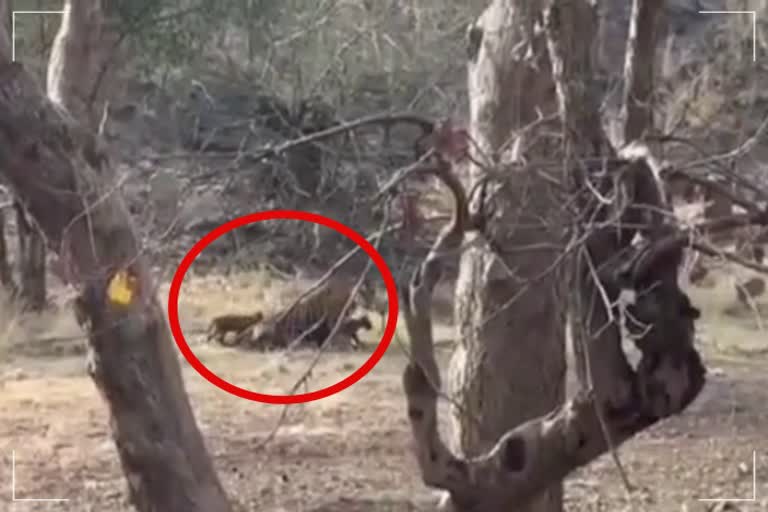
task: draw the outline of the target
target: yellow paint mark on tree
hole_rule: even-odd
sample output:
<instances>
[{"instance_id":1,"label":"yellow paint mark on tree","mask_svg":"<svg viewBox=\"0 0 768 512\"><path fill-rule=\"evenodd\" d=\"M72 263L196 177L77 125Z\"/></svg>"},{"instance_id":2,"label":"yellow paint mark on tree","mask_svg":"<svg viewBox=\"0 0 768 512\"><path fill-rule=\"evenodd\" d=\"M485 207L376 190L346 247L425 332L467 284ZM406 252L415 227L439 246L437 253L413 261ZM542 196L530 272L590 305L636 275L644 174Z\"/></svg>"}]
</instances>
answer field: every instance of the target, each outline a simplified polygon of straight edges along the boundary
<instances>
[{"instance_id":1,"label":"yellow paint mark on tree","mask_svg":"<svg viewBox=\"0 0 768 512\"><path fill-rule=\"evenodd\" d=\"M111 279L107 288L107 296L113 304L125 306L131 304L137 292L137 279L126 270L120 270Z\"/></svg>"}]
</instances>

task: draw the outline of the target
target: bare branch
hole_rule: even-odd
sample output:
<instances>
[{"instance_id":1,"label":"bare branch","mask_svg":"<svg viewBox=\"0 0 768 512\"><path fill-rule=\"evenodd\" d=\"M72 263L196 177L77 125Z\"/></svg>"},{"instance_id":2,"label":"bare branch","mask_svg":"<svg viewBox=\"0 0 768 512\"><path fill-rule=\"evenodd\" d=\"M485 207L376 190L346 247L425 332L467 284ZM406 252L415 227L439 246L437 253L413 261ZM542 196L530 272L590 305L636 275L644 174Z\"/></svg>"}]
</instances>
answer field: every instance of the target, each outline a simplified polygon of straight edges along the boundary
<instances>
[{"instance_id":1,"label":"bare branch","mask_svg":"<svg viewBox=\"0 0 768 512\"><path fill-rule=\"evenodd\" d=\"M678 171L682 171L693 168L700 167L729 160L735 160L749 153L761 140L768 131L768 116L761 123L753 135L746 140L743 144L726 153L718 155L707 157L689 162L678 167Z\"/></svg>"},{"instance_id":2,"label":"bare branch","mask_svg":"<svg viewBox=\"0 0 768 512\"><path fill-rule=\"evenodd\" d=\"M667 181L671 179L680 179L685 180L692 184L697 185L716 194L724 197L730 202L743 208L748 211L755 212L759 210L753 201L748 201L740 197L733 193L720 183L716 181L692 175L671 167L669 171L662 174L662 178Z\"/></svg>"},{"instance_id":3,"label":"bare branch","mask_svg":"<svg viewBox=\"0 0 768 512\"><path fill-rule=\"evenodd\" d=\"M727 251L722 251L701 242L693 242L691 245L693 249L712 257L719 257L746 268L768 275L768 266L762 264L747 260L737 255Z\"/></svg>"},{"instance_id":4,"label":"bare branch","mask_svg":"<svg viewBox=\"0 0 768 512\"><path fill-rule=\"evenodd\" d=\"M236 157L248 161L260 161L264 159L278 156L285 152L307 144L316 143L363 127L376 125L389 126L397 124L413 124L420 127L424 136L430 135L434 128L433 121L415 114L407 113L394 113L392 114L377 114L342 123L327 129L287 141L274 147L269 147L248 152L215 152L216 157L232 158ZM197 157L197 153L172 153L154 157L155 160L172 158Z\"/></svg>"}]
</instances>

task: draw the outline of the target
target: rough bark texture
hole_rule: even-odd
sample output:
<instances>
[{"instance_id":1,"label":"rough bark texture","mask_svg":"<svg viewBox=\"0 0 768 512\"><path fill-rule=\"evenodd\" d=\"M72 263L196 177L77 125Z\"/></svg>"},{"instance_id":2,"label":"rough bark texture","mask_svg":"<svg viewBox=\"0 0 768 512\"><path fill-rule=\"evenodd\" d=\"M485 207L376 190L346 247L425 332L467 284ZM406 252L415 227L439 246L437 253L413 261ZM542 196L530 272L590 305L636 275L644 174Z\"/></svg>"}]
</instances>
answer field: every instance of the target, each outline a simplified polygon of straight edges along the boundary
<instances>
[{"instance_id":1,"label":"rough bark texture","mask_svg":"<svg viewBox=\"0 0 768 512\"><path fill-rule=\"evenodd\" d=\"M41 312L46 306L47 293L46 278L46 252L45 241L37 226L28 219L21 204L15 201L14 206L16 213L19 252L18 263L20 278L19 296L25 309Z\"/></svg>"},{"instance_id":2,"label":"rough bark texture","mask_svg":"<svg viewBox=\"0 0 768 512\"><path fill-rule=\"evenodd\" d=\"M94 131L101 117L103 102L113 88L116 71L121 57L118 48L120 37L103 22L104 12L102 3L109 5L110 0L101 1L67 0L64 4L61 26L53 43L48 68L46 90L51 101Z\"/></svg>"},{"instance_id":3,"label":"rough bark texture","mask_svg":"<svg viewBox=\"0 0 768 512\"><path fill-rule=\"evenodd\" d=\"M12 51L11 40L10 33L11 35L11 6L7 0L0 3L0 55L11 55Z\"/></svg>"},{"instance_id":4,"label":"rough bark texture","mask_svg":"<svg viewBox=\"0 0 768 512\"><path fill-rule=\"evenodd\" d=\"M546 300L557 285L534 283L540 291L480 328L480 304L497 289L510 284L483 278L486 267L473 268L463 260L463 292L457 307L457 320L465 319L459 331L459 347L448 378L461 390L471 390L460 398L483 414L480 427L471 427L459 416L460 450L451 452L438 433L437 402L440 377L434 355L430 309L432 292L441 275L441 258L465 245L472 231L480 228L506 262L511 248L498 245L492 229L493 216L479 217L466 211L465 193L449 165L444 165L436 173L456 198L455 215L412 280L402 311L411 340L413 359L402 375L417 458L426 485L448 490L448 505L456 511L491 512L560 506L555 500L542 498L569 473L651 425L686 408L703 388L705 370L693 345L694 321L699 314L677 284L677 271L688 235L663 224L660 216L646 214L648 205L665 208L653 159L647 151L624 151L617 158L601 128L592 76L590 48L596 21L593 2L586 0L548 1L544 22L564 133L566 159L563 167L570 197L560 199L571 209L572 231L578 243L571 245L574 276L578 288L572 308L575 336L583 347L585 383L572 399L491 438L489 416L498 422L520 415L519 408L527 405L509 384L520 370L520 391L557 404L563 375L544 391L535 387L562 358L562 324L553 312L558 309ZM513 25L510 20L532 20L532 3L495 2L489 11L505 17L496 21L495 37L526 30ZM476 75L477 83L494 84L516 54L508 50L495 55L487 75ZM624 329L630 335L643 356L637 368L630 367L620 345ZM502 140L505 134L484 137L479 113L473 97L473 135L482 143ZM525 271L542 263L529 254L515 263L517 275L533 276ZM474 59L489 51L482 33L469 34L479 52L469 52ZM504 102L496 100L483 104L492 121ZM493 394L485 386L497 386L506 382L505 395ZM552 326L536 338L530 332L549 321ZM635 246L629 243L638 231L646 241ZM523 202L519 210L538 206L546 210L546 204ZM489 447L471 452L465 448L471 442ZM653 192L637 185L639 181L656 184ZM640 325L624 322L624 314L631 315ZM495 369L495 379L477 371ZM511 86L496 94L521 92ZM480 345L477 357L471 357L473 344ZM643 221L627 226L627 219ZM487 406L483 398L497 399ZM516 323L517 318L537 323ZM496 322L490 337L485 333ZM622 290L629 296L619 301ZM525 105L535 103L528 95ZM534 175L535 163L527 168ZM504 316L514 320L505 325ZM522 242L541 241L532 237ZM539 350L545 344L550 352Z\"/></svg>"},{"instance_id":5,"label":"rough bark texture","mask_svg":"<svg viewBox=\"0 0 768 512\"><path fill-rule=\"evenodd\" d=\"M461 258L456 295L457 346L450 365L446 389L460 407L452 407L454 449L468 457L486 453L507 430L550 411L564 400L565 355L564 330L556 294L557 273L551 269L558 254L556 247L559 235L550 231L546 221L552 216L553 204L549 185L536 174L517 171L515 179L507 179L487 193L496 198L481 207L495 212L486 219L495 247L523 250L504 251L500 260L490 248L482 244L465 252ZM540 29L542 2L532 1L495 0L487 9L470 32L470 43L478 46L469 55L470 134L485 155L499 155L502 164L511 163L521 156L510 143L516 132L537 119L536 108L553 109L553 91L544 37ZM553 485L537 502L516 511L559 511L562 506L562 487L554 480ZM470 168L470 186L474 186L486 171L473 164ZM509 502L504 509L518 505Z\"/></svg>"},{"instance_id":6,"label":"rough bark texture","mask_svg":"<svg viewBox=\"0 0 768 512\"><path fill-rule=\"evenodd\" d=\"M92 133L46 99L37 83L17 64L10 64L8 54L0 57L0 171L44 233L49 247L61 257L69 281L81 288L81 298L90 321L89 338L89 371L110 409L112 431L133 504L141 512L227 512L231 510L195 421L184 386L180 367L168 326L123 202L114 189L109 160L100 150ZM128 306L116 303L107 296L107 286L119 270L131 276L136 291ZM68 2L69 10L74 5L96 6L99 2ZM66 92L59 96L59 105L67 105ZM0 0L0 13L5 6L5 0Z\"/></svg>"},{"instance_id":7,"label":"rough bark texture","mask_svg":"<svg viewBox=\"0 0 768 512\"><path fill-rule=\"evenodd\" d=\"M11 296L15 295L17 291L16 283L14 282L12 269L10 265L7 245L5 235L5 212L0 209L0 283ZM11 55L10 27L11 23L10 17L11 8L7 2L3 1L0 4L0 55Z\"/></svg>"},{"instance_id":8,"label":"rough bark texture","mask_svg":"<svg viewBox=\"0 0 768 512\"><path fill-rule=\"evenodd\" d=\"M16 286L13 279L12 270L9 261L8 251L5 234L5 213L0 206L0 285L11 295L15 295L16 291Z\"/></svg>"},{"instance_id":9,"label":"rough bark texture","mask_svg":"<svg viewBox=\"0 0 768 512\"><path fill-rule=\"evenodd\" d=\"M621 117L624 128L624 142L631 142L642 137L646 130L653 129L653 117L652 98L655 73L655 56L660 27L660 17L664 0L640 0L633 3L626 53L624 75L624 94Z\"/></svg>"},{"instance_id":10,"label":"rough bark texture","mask_svg":"<svg viewBox=\"0 0 768 512\"><path fill-rule=\"evenodd\" d=\"M631 390L620 403L609 402L584 389L562 406L503 433L492 447L475 457L454 454L442 440L438 428L437 404L440 376L434 355L431 310L432 291L442 275L441 258L459 249L465 241L465 233L471 229L463 189L450 168L443 166L434 171L455 196L456 209L453 221L441 234L411 282L408 299L403 303L403 316L411 339L412 359L404 371L403 380L417 458L425 484L448 491L450 499L446 506L458 511L493 512L500 510L519 510L533 503L541 503L541 495L575 469L588 463L609 449L598 412L602 411L610 439L617 445L663 418L681 411L695 398L703 386L704 370L692 344L694 314L686 296L667 293L677 290L674 278L680 254L680 240L667 240L646 247L601 269L600 276L614 298L621 287L645 287L661 278L661 291L642 296L628 309L638 320L652 328L645 332L633 331L643 357L636 371L600 373L594 384L607 391L613 386ZM612 336L589 337L590 351L591 362L615 368L629 367L620 349L610 345L603 350L602 342L619 342ZM606 319L606 312L599 303L593 310Z\"/></svg>"}]
</instances>

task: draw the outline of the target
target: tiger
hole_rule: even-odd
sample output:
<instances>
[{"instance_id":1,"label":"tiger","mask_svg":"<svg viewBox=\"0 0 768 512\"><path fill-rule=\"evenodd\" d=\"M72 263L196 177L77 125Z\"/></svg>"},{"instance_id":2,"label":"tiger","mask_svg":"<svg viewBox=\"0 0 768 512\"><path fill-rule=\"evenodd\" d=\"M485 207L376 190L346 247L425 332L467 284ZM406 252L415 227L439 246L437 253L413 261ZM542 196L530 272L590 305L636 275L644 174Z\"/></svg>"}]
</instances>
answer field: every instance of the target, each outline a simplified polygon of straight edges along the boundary
<instances>
[{"instance_id":1,"label":"tiger","mask_svg":"<svg viewBox=\"0 0 768 512\"><path fill-rule=\"evenodd\" d=\"M210 342L214 338L219 344L228 346L224 341L227 333L232 332L236 334L235 342L229 345L238 344L242 334L248 329L264 320L264 314L260 311L256 311L252 314L248 315L236 314L224 315L213 318L206 333L206 342Z\"/></svg>"},{"instance_id":2,"label":"tiger","mask_svg":"<svg viewBox=\"0 0 768 512\"><path fill-rule=\"evenodd\" d=\"M303 341L312 341L319 347L325 342L339 318L353 291L353 285L342 279L332 279L301 300L291 309L280 312L265 322L261 331L250 343L253 347L286 347L293 341L301 337ZM354 342L353 347L360 344L356 331L362 328L371 329L371 324L367 316L355 319L343 319L339 332L349 336ZM354 303L348 308L347 313L353 310Z\"/></svg>"}]
</instances>

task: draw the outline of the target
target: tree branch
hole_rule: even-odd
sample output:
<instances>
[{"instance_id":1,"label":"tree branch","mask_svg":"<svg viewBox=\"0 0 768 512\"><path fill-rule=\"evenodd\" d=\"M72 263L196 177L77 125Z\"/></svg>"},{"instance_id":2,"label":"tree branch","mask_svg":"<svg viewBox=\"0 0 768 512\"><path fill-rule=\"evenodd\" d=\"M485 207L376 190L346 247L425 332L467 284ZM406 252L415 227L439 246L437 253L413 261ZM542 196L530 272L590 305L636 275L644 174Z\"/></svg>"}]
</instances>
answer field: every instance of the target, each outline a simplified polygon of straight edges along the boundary
<instances>
[{"instance_id":1,"label":"tree branch","mask_svg":"<svg viewBox=\"0 0 768 512\"><path fill-rule=\"evenodd\" d=\"M422 139L431 134L434 128L434 122L427 118L411 113L392 113L390 114L375 114L339 124L330 128L292 139L273 147L267 147L247 152L212 152L218 157L225 157L238 158L249 161L259 161L278 156L287 151L295 149L301 146L322 141L366 126L391 126L397 124L410 124L418 126L422 131ZM196 153L181 154L177 153L154 157L154 161L169 158L178 158L186 156L197 157Z\"/></svg>"},{"instance_id":2,"label":"tree branch","mask_svg":"<svg viewBox=\"0 0 768 512\"><path fill-rule=\"evenodd\" d=\"M410 338L412 357L403 374L410 424L416 444L416 455L425 484L450 491L452 500L464 510L497 510L511 503L522 505L556 481L605 452L609 448L600 426L598 407L603 407L612 442L619 444L666 416L679 412L691 402L703 385L703 367L695 350L685 350L686 337L681 340L682 346L670 339L669 350L682 357L682 369L674 371L675 366L655 359L656 355L648 351L636 374L623 375L632 391L624 403L611 406L599 402L591 391L582 391L571 400L548 415L530 421L504 434L488 453L478 458L466 459L453 455L441 438L438 429L437 403L440 375L435 357L431 315L432 293L442 274L441 255L456 249L461 245L467 225L466 198L460 184L449 168L442 167L436 174L454 195L454 217L435 242L429 254L412 279L407 300L403 300L403 315ZM630 258L635 266L628 267L640 279L649 271L670 264L664 257L676 248L653 246L638 251L643 257ZM667 382L668 387L659 387L661 372L674 373L674 382ZM619 275L628 271L626 267L615 267L606 277L618 282Z\"/></svg>"}]
</instances>

